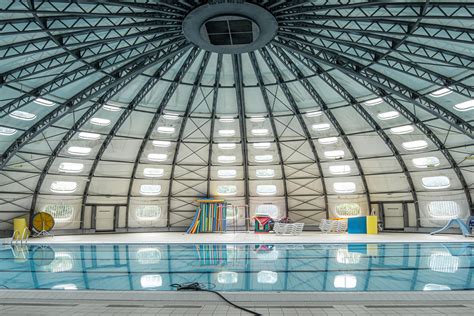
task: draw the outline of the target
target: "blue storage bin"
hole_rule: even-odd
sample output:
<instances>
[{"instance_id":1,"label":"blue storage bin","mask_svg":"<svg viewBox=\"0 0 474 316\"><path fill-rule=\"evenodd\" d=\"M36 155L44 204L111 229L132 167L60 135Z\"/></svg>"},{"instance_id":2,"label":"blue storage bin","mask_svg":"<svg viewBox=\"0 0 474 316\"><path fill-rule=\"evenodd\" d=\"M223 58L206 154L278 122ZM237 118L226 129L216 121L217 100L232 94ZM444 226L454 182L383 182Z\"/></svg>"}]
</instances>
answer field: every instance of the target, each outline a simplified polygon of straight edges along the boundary
<instances>
[{"instance_id":1,"label":"blue storage bin","mask_svg":"<svg viewBox=\"0 0 474 316\"><path fill-rule=\"evenodd\" d=\"M348 218L348 233L351 234L366 234L367 232L367 228L366 217L364 216L362 217L356 217Z\"/></svg>"}]
</instances>

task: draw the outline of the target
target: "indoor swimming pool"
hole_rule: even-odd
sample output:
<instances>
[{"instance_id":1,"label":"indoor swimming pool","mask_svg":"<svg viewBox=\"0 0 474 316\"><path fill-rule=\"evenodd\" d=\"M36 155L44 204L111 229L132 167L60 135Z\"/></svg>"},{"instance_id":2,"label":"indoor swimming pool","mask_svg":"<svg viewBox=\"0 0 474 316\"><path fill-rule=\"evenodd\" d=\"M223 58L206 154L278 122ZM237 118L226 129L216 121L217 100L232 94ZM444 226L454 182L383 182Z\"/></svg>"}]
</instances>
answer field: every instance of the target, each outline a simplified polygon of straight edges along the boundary
<instances>
[{"instance_id":1,"label":"indoor swimming pool","mask_svg":"<svg viewBox=\"0 0 474 316\"><path fill-rule=\"evenodd\" d=\"M470 290L474 288L474 243L421 243L399 244L386 244L227 244L86 244L82 245L62 244L52 245L4 246L0 252L0 287L7 289L101 290L136 291L144 290L161 291L175 290L171 285L197 281L209 288L222 291L399 291Z\"/></svg>"}]
</instances>

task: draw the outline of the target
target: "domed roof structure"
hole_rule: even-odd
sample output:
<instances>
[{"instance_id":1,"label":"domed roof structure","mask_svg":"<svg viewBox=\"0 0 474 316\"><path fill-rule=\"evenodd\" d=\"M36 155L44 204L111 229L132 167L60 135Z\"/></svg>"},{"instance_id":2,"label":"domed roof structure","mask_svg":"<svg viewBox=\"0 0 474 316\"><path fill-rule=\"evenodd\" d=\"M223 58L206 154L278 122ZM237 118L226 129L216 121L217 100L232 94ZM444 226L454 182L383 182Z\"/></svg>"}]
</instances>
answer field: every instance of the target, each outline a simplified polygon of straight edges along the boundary
<instances>
[{"instance_id":1,"label":"domed roof structure","mask_svg":"<svg viewBox=\"0 0 474 316\"><path fill-rule=\"evenodd\" d=\"M474 4L464 1L218 1L80 0L20 1L7 0L0 2L0 60L1 220L39 211L54 212L57 224L70 229L90 227L95 204L115 205L117 228L150 227L178 228L189 225L194 213L193 201L198 197L222 196L236 205L249 205L251 214L258 208L313 225L323 218L379 211L406 221L404 226L430 226L440 218L472 215L474 87L474 30L473 26ZM389 203L403 205L403 213L390 214Z\"/></svg>"}]
</instances>

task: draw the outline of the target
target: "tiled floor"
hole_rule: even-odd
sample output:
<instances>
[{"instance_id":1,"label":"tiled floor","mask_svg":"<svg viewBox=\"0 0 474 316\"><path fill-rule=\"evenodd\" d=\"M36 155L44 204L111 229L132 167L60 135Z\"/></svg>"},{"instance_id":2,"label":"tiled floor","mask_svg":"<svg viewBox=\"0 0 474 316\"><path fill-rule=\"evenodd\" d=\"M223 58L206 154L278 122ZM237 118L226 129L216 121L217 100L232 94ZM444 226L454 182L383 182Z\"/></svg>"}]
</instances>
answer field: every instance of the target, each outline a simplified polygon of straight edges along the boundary
<instances>
[{"instance_id":1,"label":"tiled floor","mask_svg":"<svg viewBox=\"0 0 474 316\"><path fill-rule=\"evenodd\" d=\"M42 291L38 292L28 291L7 291L0 291L0 315L141 315L248 315L248 314L224 303L215 296L193 292L189 294L165 293L163 297L167 300L152 299L152 293L135 293L132 297L128 294L118 292L96 293L60 293L52 291ZM225 293L227 297L239 305L263 315L383 315L471 315L474 307L474 294L463 292L458 295L437 293L412 293L408 295L401 293L392 294L372 293L350 295L351 299L345 302L338 300L347 295L343 294L309 294L301 293L282 296L277 294L265 293L262 302L253 296L246 296L253 301L243 301L245 294ZM178 300L169 300L174 296Z\"/></svg>"},{"instance_id":2,"label":"tiled floor","mask_svg":"<svg viewBox=\"0 0 474 316\"><path fill-rule=\"evenodd\" d=\"M474 238L450 234L432 236L428 234L420 233L381 233L376 235L354 234L323 234L319 232L305 232L298 236L280 236L273 234L258 234L241 232L237 233L213 234L193 234L191 235L179 232L160 232L156 233L139 233L105 234L81 235L46 237L39 239L30 238L29 243L368 243L413 242L474 242Z\"/></svg>"}]
</instances>

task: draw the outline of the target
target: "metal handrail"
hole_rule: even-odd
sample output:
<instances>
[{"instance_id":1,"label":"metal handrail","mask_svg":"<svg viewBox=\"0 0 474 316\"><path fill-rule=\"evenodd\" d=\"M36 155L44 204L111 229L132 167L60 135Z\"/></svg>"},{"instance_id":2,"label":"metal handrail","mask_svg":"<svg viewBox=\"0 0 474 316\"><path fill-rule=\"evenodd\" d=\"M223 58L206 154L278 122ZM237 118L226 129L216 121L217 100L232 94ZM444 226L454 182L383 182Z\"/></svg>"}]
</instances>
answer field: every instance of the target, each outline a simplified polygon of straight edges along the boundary
<instances>
[{"instance_id":1,"label":"metal handrail","mask_svg":"<svg viewBox=\"0 0 474 316\"><path fill-rule=\"evenodd\" d=\"M10 241L10 245L11 245L13 244L15 240L15 236L18 234L20 234L20 232L15 230L14 231Z\"/></svg>"},{"instance_id":2,"label":"metal handrail","mask_svg":"<svg viewBox=\"0 0 474 316\"><path fill-rule=\"evenodd\" d=\"M21 236L20 243L21 244L23 244L24 241L26 245L27 244L30 233L29 235L29 229L26 227L25 227ZM26 239L25 237L26 235Z\"/></svg>"}]
</instances>

